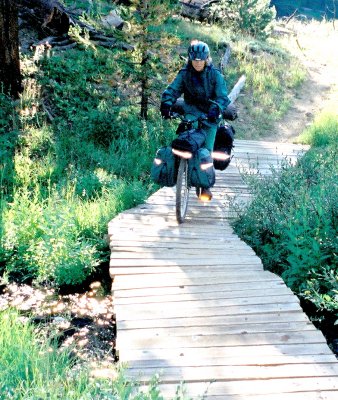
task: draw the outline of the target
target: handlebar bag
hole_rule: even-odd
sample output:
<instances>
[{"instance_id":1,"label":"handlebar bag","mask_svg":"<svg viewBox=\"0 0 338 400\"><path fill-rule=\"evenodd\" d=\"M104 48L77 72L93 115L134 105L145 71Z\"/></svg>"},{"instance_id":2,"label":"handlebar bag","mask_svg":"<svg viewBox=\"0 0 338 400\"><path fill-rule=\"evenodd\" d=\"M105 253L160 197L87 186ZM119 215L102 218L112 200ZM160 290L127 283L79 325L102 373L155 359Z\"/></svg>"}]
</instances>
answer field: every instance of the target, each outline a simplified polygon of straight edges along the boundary
<instances>
[{"instance_id":1,"label":"handlebar bag","mask_svg":"<svg viewBox=\"0 0 338 400\"><path fill-rule=\"evenodd\" d=\"M220 170L222 171L226 169L230 163L231 159L230 154L231 156L231 151L233 147L233 144L235 132L234 128L229 124L225 123L217 129L215 141L213 151L223 153L226 157L228 154L229 158L225 159L214 159L214 166L216 170Z\"/></svg>"},{"instance_id":2,"label":"handlebar bag","mask_svg":"<svg viewBox=\"0 0 338 400\"><path fill-rule=\"evenodd\" d=\"M175 156L172 152L171 146L165 146L158 149L152 165L150 174L153 181L161 186L166 186L171 187L175 185L177 180L177 175L178 167Z\"/></svg>"},{"instance_id":3,"label":"handlebar bag","mask_svg":"<svg viewBox=\"0 0 338 400\"><path fill-rule=\"evenodd\" d=\"M177 138L172 141L172 147L177 150L190 152L194 154L200 148L205 144L206 135L204 131L200 129L191 129L181 133Z\"/></svg>"},{"instance_id":4,"label":"handlebar bag","mask_svg":"<svg viewBox=\"0 0 338 400\"><path fill-rule=\"evenodd\" d=\"M200 148L188 162L189 173L191 186L203 188L208 188L212 187L215 183L215 170L213 164L213 160L210 153L208 149L204 148Z\"/></svg>"}]
</instances>

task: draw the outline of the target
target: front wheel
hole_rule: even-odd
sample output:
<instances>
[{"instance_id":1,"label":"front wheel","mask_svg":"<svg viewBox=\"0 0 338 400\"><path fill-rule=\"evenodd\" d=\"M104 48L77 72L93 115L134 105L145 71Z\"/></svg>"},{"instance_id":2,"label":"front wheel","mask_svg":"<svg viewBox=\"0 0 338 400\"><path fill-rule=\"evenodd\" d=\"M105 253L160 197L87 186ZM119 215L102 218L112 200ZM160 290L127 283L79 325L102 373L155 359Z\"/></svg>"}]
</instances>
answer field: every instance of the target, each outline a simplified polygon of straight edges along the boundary
<instances>
[{"instance_id":1,"label":"front wheel","mask_svg":"<svg viewBox=\"0 0 338 400\"><path fill-rule=\"evenodd\" d=\"M190 190L188 179L188 160L180 158L180 160L177 177L176 190L176 218L178 223L183 223L185 218L188 206L189 194L189 188Z\"/></svg>"}]
</instances>

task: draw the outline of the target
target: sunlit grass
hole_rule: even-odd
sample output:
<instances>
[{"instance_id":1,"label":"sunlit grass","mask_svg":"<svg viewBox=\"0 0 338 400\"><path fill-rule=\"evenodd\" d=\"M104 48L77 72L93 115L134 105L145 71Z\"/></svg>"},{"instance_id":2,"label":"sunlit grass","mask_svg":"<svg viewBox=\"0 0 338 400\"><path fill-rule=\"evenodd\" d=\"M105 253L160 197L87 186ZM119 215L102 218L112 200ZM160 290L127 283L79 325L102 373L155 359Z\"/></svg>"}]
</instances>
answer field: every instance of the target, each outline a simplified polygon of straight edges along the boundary
<instances>
[{"instance_id":1,"label":"sunlit grass","mask_svg":"<svg viewBox=\"0 0 338 400\"><path fill-rule=\"evenodd\" d=\"M0 311L0 400L29 400L44 399L57 400L61 399L74 400L159 400L163 399L160 391L158 378L154 377L149 384L142 387L137 381L128 379L124 376L123 369L113 365L109 367L105 366L104 374L100 374L100 366L93 367L86 363L78 364L71 349L66 347L62 349L56 347L53 343L53 338L47 338L45 334L36 330L27 318L23 318L14 310ZM177 395L171 399L176 400L188 400L188 396L184 395L184 389L181 385L177 390Z\"/></svg>"},{"instance_id":2,"label":"sunlit grass","mask_svg":"<svg viewBox=\"0 0 338 400\"><path fill-rule=\"evenodd\" d=\"M313 124L302 133L297 139L297 143L305 143L315 147L332 145L337 147L338 141L338 116L337 112L330 111L326 111L317 116Z\"/></svg>"}]
</instances>

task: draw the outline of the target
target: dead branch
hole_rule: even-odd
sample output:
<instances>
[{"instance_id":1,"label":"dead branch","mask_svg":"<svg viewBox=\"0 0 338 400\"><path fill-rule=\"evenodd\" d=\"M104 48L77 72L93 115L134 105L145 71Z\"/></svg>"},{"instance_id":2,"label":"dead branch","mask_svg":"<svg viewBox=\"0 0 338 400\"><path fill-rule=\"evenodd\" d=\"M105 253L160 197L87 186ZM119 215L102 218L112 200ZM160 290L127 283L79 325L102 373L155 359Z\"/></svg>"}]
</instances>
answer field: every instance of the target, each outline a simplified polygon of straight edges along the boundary
<instances>
[{"instance_id":1,"label":"dead branch","mask_svg":"<svg viewBox=\"0 0 338 400\"><path fill-rule=\"evenodd\" d=\"M231 49L229 45L226 45L226 49L224 54L220 61L220 68L221 72L223 72L226 66L229 62L231 53Z\"/></svg>"},{"instance_id":2,"label":"dead branch","mask_svg":"<svg viewBox=\"0 0 338 400\"><path fill-rule=\"evenodd\" d=\"M231 103L231 104L235 102L238 97L240 92L244 86L246 79L245 75L242 75L234 86L230 93L229 92L228 98L230 99Z\"/></svg>"}]
</instances>

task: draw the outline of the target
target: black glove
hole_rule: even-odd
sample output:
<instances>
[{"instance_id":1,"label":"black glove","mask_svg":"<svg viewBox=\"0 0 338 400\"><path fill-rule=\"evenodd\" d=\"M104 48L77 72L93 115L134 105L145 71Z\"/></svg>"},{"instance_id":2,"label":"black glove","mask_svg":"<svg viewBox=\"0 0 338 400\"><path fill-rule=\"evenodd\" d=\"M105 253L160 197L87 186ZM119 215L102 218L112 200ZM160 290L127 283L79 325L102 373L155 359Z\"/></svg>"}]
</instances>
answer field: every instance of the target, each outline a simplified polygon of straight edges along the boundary
<instances>
[{"instance_id":1,"label":"black glove","mask_svg":"<svg viewBox=\"0 0 338 400\"><path fill-rule=\"evenodd\" d=\"M171 117L171 106L170 106L166 104L162 103L160 109L161 115L163 119L170 119Z\"/></svg>"},{"instance_id":2,"label":"black glove","mask_svg":"<svg viewBox=\"0 0 338 400\"><path fill-rule=\"evenodd\" d=\"M218 109L213 108L209 110L207 117L209 122L214 123L216 122L219 116L219 112Z\"/></svg>"},{"instance_id":3,"label":"black glove","mask_svg":"<svg viewBox=\"0 0 338 400\"><path fill-rule=\"evenodd\" d=\"M236 107L232 104L231 104L224 110L223 114L223 118L228 120L232 121L236 119L237 119L238 115L237 116L237 111Z\"/></svg>"}]
</instances>

